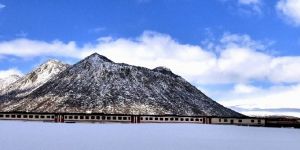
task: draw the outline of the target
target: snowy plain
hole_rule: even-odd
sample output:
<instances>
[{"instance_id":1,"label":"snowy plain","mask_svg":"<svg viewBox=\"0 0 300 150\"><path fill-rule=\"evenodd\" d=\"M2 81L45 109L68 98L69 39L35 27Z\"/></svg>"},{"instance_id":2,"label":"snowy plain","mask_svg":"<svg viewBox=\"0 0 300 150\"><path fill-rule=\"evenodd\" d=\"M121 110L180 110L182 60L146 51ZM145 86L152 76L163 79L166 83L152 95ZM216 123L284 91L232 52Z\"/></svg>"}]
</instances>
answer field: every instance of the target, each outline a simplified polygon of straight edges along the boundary
<instances>
[{"instance_id":1,"label":"snowy plain","mask_svg":"<svg viewBox=\"0 0 300 150\"><path fill-rule=\"evenodd\" d=\"M113 124L79 123L72 124L62 123L25 122L17 121L0 121L0 150L272 150L285 150L298 149L300 146L300 129L286 128L243 127L239 126L207 125L187 124Z\"/></svg>"}]
</instances>

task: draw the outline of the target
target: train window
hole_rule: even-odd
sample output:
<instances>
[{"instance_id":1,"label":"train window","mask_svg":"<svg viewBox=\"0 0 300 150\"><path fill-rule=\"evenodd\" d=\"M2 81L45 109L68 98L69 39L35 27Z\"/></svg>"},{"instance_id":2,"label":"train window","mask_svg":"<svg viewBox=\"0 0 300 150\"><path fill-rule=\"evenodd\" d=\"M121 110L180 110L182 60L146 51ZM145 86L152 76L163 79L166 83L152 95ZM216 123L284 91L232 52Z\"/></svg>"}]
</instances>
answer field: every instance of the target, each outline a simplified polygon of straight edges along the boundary
<instances>
[{"instance_id":1,"label":"train window","mask_svg":"<svg viewBox=\"0 0 300 150\"><path fill-rule=\"evenodd\" d=\"M184 121L184 119L182 118L179 120Z\"/></svg>"},{"instance_id":2,"label":"train window","mask_svg":"<svg viewBox=\"0 0 300 150\"><path fill-rule=\"evenodd\" d=\"M189 118L186 118L185 121L189 121Z\"/></svg>"},{"instance_id":3,"label":"train window","mask_svg":"<svg viewBox=\"0 0 300 150\"><path fill-rule=\"evenodd\" d=\"M148 120L148 117L146 117L145 120Z\"/></svg>"},{"instance_id":4,"label":"train window","mask_svg":"<svg viewBox=\"0 0 300 150\"><path fill-rule=\"evenodd\" d=\"M194 119L192 117L190 121L194 121Z\"/></svg>"},{"instance_id":5,"label":"train window","mask_svg":"<svg viewBox=\"0 0 300 150\"><path fill-rule=\"evenodd\" d=\"M113 120L116 120L116 117L113 117Z\"/></svg>"},{"instance_id":6,"label":"train window","mask_svg":"<svg viewBox=\"0 0 300 150\"><path fill-rule=\"evenodd\" d=\"M29 115L29 118L33 118L33 115Z\"/></svg>"},{"instance_id":7,"label":"train window","mask_svg":"<svg viewBox=\"0 0 300 150\"><path fill-rule=\"evenodd\" d=\"M149 120L153 120L152 116L151 118L150 116Z\"/></svg>"},{"instance_id":8,"label":"train window","mask_svg":"<svg viewBox=\"0 0 300 150\"><path fill-rule=\"evenodd\" d=\"M78 119L78 116L74 116L74 119Z\"/></svg>"},{"instance_id":9,"label":"train window","mask_svg":"<svg viewBox=\"0 0 300 150\"><path fill-rule=\"evenodd\" d=\"M69 116L69 119L73 119L73 116Z\"/></svg>"},{"instance_id":10,"label":"train window","mask_svg":"<svg viewBox=\"0 0 300 150\"><path fill-rule=\"evenodd\" d=\"M6 118L9 118L11 116L9 115L5 115Z\"/></svg>"},{"instance_id":11,"label":"train window","mask_svg":"<svg viewBox=\"0 0 300 150\"><path fill-rule=\"evenodd\" d=\"M226 119L224 119L224 122L228 122L228 120Z\"/></svg>"},{"instance_id":12,"label":"train window","mask_svg":"<svg viewBox=\"0 0 300 150\"><path fill-rule=\"evenodd\" d=\"M47 118L50 119L52 117L48 115Z\"/></svg>"},{"instance_id":13,"label":"train window","mask_svg":"<svg viewBox=\"0 0 300 150\"><path fill-rule=\"evenodd\" d=\"M156 118L155 116L155 120L158 120L157 116Z\"/></svg>"},{"instance_id":14,"label":"train window","mask_svg":"<svg viewBox=\"0 0 300 150\"><path fill-rule=\"evenodd\" d=\"M175 118L175 121L178 121L178 118Z\"/></svg>"},{"instance_id":15,"label":"train window","mask_svg":"<svg viewBox=\"0 0 300 150\"><path fill-rule=\"evenodd\" d=\"M219 122L221 122L221 119L219 119Z\"/></svg>"},{"instance_id":16,"label":"train window","mask_svg":"<svg viewBox=\"0 0 300 150\"><path fill-rule=\"evenodd\" d=\"M91 119L95 119L95 116L91 116Z\"/></svg>"},{"instance_id":17,"label":"train window","mask_svg":"<svg viewBox=\"0 0 300 150\"><path fill-rule=\"evenodd\" d=\"M80 116L80 119L84 119L84 117L82 116Z\"/></svg>"},{"instance_id":18,"label":"train window","mask_svg":"<svg viewBox=\"0 0 300 150\"><path fill-rule=\"evenodd\" d=\"M39 118L39 116L37 115L35 115L35 118Z\"/></svg>"},{"instance_id":19,"label":"train window","mask_svg":"<svg viewBox=\"0 0 300 150\"><path fill-rule=\"evenodd\" d=\"M89 116L85 116L85 119L89 119L90 117Z\"/></svg>"},{"instance_id":20,"label":"train window","mask_svg":"<svg viewBox=\"0 0 300 150\"><path fill-rule=\"evenodd\" d=\"M170 118L165 118L165 121L168 121L169 119Z\"/></svg>"},{"instance_id":21,"label":"train window","mask_svg":"<svg viewBox=\"0 0 300 150\"><path fill-rule=\"evenodd\" d=\"M42 115L41 118L45 118L46 117Z\"/></svg>"},{"instance_id":22,"label":"train window","mask_svg":"<svg viewBox=\"0 0 300 150\"><path fill-rule=\"evenodd\" d=\"M241 119L237 121L240 123L243 121Z\"/></svg>"},{"instance_id":23,"label":"train window","mask_svg":"<svg viewBox=\"0 0 300 150\"><path fill-rule=\"evenodd\" d=\"M108 116L107 119L108 120L110 120L112 118Z\"/></svg>"},{"instance_id":24,"label":"train window","mask_svg":"<svg viewBox=\"0 0 300 150\"><path fill-rule=\"evenodd\" d=\"M52 119L54 119L54 116L51 116Z\"/></svg>"},{"instance_id":25,"label":"train window","mask_svg":"<svg viewBox=\"0 0 300 150\"><path fill-rule=\"evenodd\" d=\"M11 115L11 118L15 118L16 116L15 115Z\"/></svg>"},{"instance_id":26,"label":"train window","mask_svg":"<svg viewBox=\"0 0 300 150\"><path fill-rule=\"evenodd\" d=\"M143 117L141 117L140 120L143 120Z\"/></svg>"},{"instance_id":27,"label":"train window","mask_svg":"<svg viewBox=\"0 0 300 150\"><path fill-rule=\"evenodd\" d=\"M198 117L197 119L196 117L195 121L199 121Z\"/></svg>"},{"instance_id":28,"label":"train window","mask_svg":"<svg viewBox=\"0 0 300 150\"><path fill-rule=\"evenodd\" d=\"M202 119L200 119L200 122L202 122Z\"/></svg>"},{"instance_id":29,"label":"train window","mask_svg":"<svg viewBox=\"0 0 300 150\"><path fill-rule=\"evenodd\" d=\"M259 124L261 121L262 120L258 120Z\"/></svg>"},{"instance_id":30,"label":"train window","mask_svg":"<svg viewBox=\"0 0 300 150\"><path fill-rule=\"evenodd\" d=\"M122 120L122 117L118 117L118 120Z\"/></svg>"},{"instance_id":31,"label":"train window","mask_svg":"<svg viewBox=\"0 0 300 150\"><path fill-rule=\"evenodd\" d=\"M173 119L175 118L170 118L171 121L175 120Z\"/></svg>"},{"instance_id":32,"label":"train window","mask_svg":"<svg viewBox=\"0 0 300 150\"><path fill-rule=\"evenodd\" d=\"M0 118L3 118L4 116L5 115L0 115Z\"/></svg>"},{"instance_id":33,"label":"train window","mask_svg":"<svg viewBox=\"0 0 300 150\"><path fill-rule=\"evenodd\" d=\"M254 123L254 120L252 118L251 123Z\"/></svg>"},{"instance_id":34,"label":"train window","mask_svg":"<svg viewBox=\"0 0 300 150\"><path fill-rule=\"evenodd\" d=\"M123 120L127 120L127 117L123 117Z\"/></svg>"},{"instance_id":35,"label":"train window","mask_svg":"<svg viewBox=\"0 0 300 150\"><path fill-rule=\"evenodd\" d=\"M161 122L163 119L164 118L160 118Z\"/></svg>"},{"instance_id":36,"label":"train window","mask_svg":"<svg viewBox=\"0 0 300 150\"><path fill-rule=\"evenodd\" d=\"M27 115L23 115L23 118L28 118L28 116Z\"/></svg>"},{"instance_id":37,"label":"train window","mask_svg":"<svg viewBox=\"0 0 300 150\"><path fill-rule=\"evenodd\" d=\"M100 120L100 116L96 116L96 119L99 120Z\"/></svg>"},{"instance_id":38,"label":"train window","mask_svg":"<svg viewBox=\"0 0 300 150\"><path fill-rule=\"evenodd\" d=\"M102 116L102 120L105 120L105 116Z\"/></svg>"}]
</instances>

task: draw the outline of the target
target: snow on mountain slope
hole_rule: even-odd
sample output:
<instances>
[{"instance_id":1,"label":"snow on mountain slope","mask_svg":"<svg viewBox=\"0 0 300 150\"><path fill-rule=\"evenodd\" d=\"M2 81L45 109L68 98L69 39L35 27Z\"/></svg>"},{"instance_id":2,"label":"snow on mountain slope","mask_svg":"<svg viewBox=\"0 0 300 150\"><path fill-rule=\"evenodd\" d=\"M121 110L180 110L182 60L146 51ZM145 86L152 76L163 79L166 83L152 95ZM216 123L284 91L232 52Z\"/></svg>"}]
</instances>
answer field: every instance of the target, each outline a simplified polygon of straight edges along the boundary
<instances>
[{"instance_id":1,"label":"snow on mountain slope","mask_svg":"<svg viewBox=\"0 0 300 150\"><path fill-rule=\"evenodd\" d=\"M5 88L22 77L18 76L20 75L11 75L9 76L4 78L0 78L0 90L4 89Z\"/></svg>"},{"instance_id":2,"label":"snow on mountain slope","mask_svg":"<svg viewBox=\"0 0 300 150\"><path fill-rule=\"evenodd\" d=\"M15 82L9 85L5 88L1 90L0 91L0 95L4 96L4 97L8 95L11 97L19 97L24 96L30 93L36 89L41 86L54 76L66 69L68 65L62 63L56 60L50 60L45 63L41 65L33 71L29 73Z\"/></svg>"},{"instance_id":3,"label":"snow on mountain slope","mask_svg":"<svg viewBox=\"0 0 300 150\"><path fill-rule=\"evenodd\" d=\"M159 67L152 70L146 68L128 65L121 63L115 63L105 57L95 53L74 65L68 68L31 93L27 96L14 101L10 101L0 105L0 110L5 111L22 111L45 112L85 112L90 111L99 113L120 114L141 114L162 115L166 114L187 115L228 116L242 116L242 115L219 104L208 97L181 77L172 73L169 69Z\"/></svg>"}]
</instances>

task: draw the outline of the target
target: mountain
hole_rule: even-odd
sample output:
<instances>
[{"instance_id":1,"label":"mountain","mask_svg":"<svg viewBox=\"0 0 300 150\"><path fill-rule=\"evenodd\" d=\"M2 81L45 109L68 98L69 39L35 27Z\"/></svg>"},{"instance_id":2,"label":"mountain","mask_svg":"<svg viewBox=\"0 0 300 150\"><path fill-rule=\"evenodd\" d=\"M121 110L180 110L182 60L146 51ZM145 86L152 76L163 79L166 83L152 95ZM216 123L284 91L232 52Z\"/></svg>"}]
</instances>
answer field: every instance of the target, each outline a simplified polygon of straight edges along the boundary
<instances>
[{"instance_id":1,"label":"mountain","mask_svg":"<svg viewBox=\"0 0 300 150\"><path fill-rule=\"evenodd\" d=\"M56 60L50 60L41 65L33 71L29 73L23 77L20 78L14 82L10 84L1 90L0 91L0 98L4 99L8 96L11 98L26 96L36 89L41 86L54 76L64 70L69 66L65 64Z\"/></svg>"},{"instance_id":2,"label":"mountain","mask_svg":"<svg viewBox=\"0 0 300 150\"><path fill-rule=\"evenodd\" d=\"M9 76L4 78L0 78L0 90L4 89L5 88L22 77L18 76L20 75L11 75Z\"/></svg>"},{"instance_id":3,"label":"mountain","mask_svg":"<svg viewBox=\"0 0 300 150\"><path fill-rule=\"evenodd\" d=\"M5 111L19 111L42 112L85 112L89 111L97 113L122 114L140 114L163 115L167 114L180 115L195 115L214 116L239 117L243 115L222 106L208 97L181 77L171 72L170 70L163 67L159 67L151 70L146 68L120 63L115 63L107 58L96 53L69 67L25 97L10 101L0 105L0 110Z\"/></svg>"}]
</instances>

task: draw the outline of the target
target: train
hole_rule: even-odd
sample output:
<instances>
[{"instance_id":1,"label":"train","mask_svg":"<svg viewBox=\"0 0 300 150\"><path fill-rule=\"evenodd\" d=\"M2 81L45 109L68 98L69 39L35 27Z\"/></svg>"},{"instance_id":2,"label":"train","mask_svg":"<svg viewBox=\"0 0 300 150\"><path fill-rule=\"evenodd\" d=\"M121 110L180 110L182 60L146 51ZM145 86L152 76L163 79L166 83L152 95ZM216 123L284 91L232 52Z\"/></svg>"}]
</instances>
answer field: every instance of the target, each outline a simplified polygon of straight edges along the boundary
<instances>
[{"instance_id":1,"label":"train","mask_svg":"<svg viewBox=\"0 0 300 150\"><path fill-rule=\"evenodd\" d=\"M114 114L92 113L44 113L22 112L0 112L0 120L12 120L35 121L51 122L62 123L136 123L134 124L141 123L181 123L204 124L213 124L228 125L251 126L276 127L293 127L300 128L300 120L294 119L273 118L253 117L228 117L206 116L191 116L169 115L140 115L118 114Z\"/></svg>"},{"instance_id":2,"label":"train","mask_svg":"<svg viewBox=\"0 0 300 150\"><path fill-rule=\"evenodd\" d=\"M16 120L33 121L56 122L74 123L78 122L109 123L168 123L184 123L207 124L230 124L247 125L251 125L264 126L265 122L264 118L256 118L246 117L240 118L224 117L202 116L190 116L168 115L138 115L116 114L90 113L40 113L18 112L0 112L0 120Z\"/></svg>"}]
</instances>

